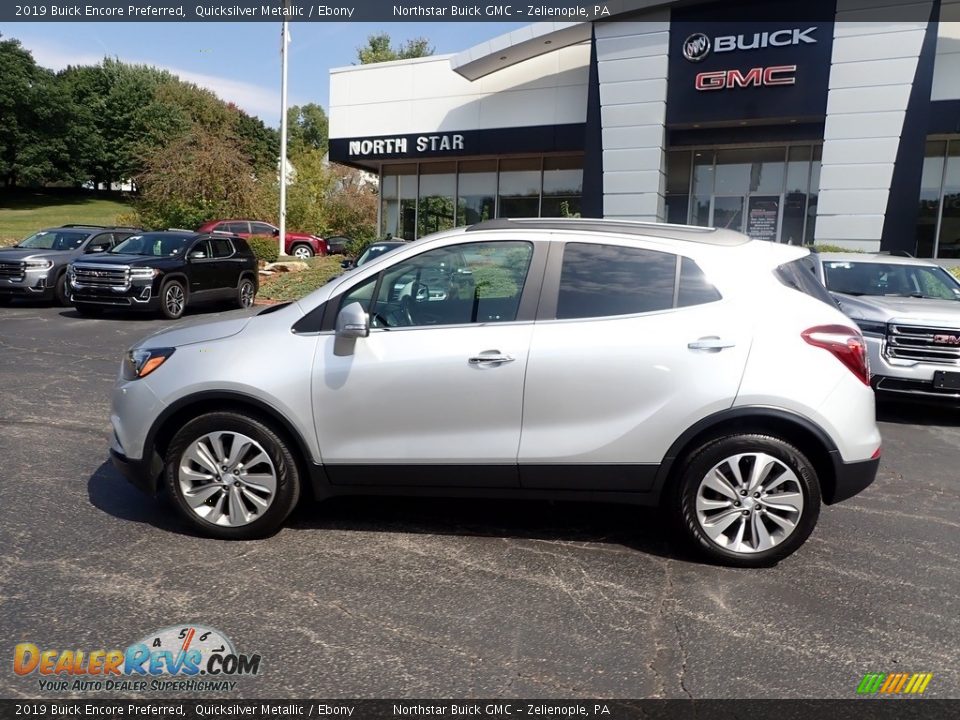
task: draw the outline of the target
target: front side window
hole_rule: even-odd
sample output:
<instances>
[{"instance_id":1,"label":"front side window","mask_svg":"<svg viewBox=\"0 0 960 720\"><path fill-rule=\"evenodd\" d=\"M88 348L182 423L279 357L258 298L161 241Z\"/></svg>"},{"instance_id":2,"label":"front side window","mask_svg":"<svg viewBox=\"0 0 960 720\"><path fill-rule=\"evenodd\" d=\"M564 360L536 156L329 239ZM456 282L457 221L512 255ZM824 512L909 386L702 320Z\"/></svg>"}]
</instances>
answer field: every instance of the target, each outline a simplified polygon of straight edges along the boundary
<instances>
[{"instance_id":1,"label":"front side window","mask_svg":"<svg viewBox=\"0 0 960 720\"><path fill-rule=\"evenodd\" d=\"M192 236L180 235L169 235L161 233L146 233L141 235L132 235L109 251L113 254L129 254L149 256L173 256L180 255Z\"/></svg>"},{"instance_id":2,"label":"front side window","mask_svg":"<svg viewBox=\"0 0 960 720\"><path fill-rule=\"evenodd\" d=\"M255 235L268 236L272 235L274 231L274 227L268 224L259 222L251 222L251 232Z\"/></svg>"},{"instance_id":3,"label":"front side window","mask_svg":"<svg viewBox=\"0 0 960 720\"><path fill-rule=\"evenodd\" d=\"M114 236L110 233L105 233L96 236L91 240L86 249L87 252L101 252L109 250L114 241Z\"/></svg>"},{"instance_id":4,"label":"front side window","mask_svg":"<svg viewBox=\"0 0 960 720\"><path fill-rule=\"evenodd\" d=\"M677 255L638 248L586 243L567 243L564 251L556 315L558 319L591 318L634 314L668 309L673 307Z\"/></svg>"},{"instance_id":5,"label":"front side window","mask_svg":"<svg viewBox=\"0 0 960 720\"><path fill-rule=\"evenodd\" d=\"M250 232L249 223L242 221L232 222L226 224L226 230L231 233L238 234L249 234Z\"/></svg>"},{"instance_id":6,"label":"front side window","mask_svg":"<svg viewBox=\"0 0 960 720\"><path fill-rule=\"evenodd\" d=\"M372 327L389 328L433 326L478 323L510 322L516 320L522 293L534 248L531 243L506 241L455 245L428 251L389 267L373 278L369 278L345 293L340 304L340 308L359 301L370 314Z\"/></svg>"}]
</instances>

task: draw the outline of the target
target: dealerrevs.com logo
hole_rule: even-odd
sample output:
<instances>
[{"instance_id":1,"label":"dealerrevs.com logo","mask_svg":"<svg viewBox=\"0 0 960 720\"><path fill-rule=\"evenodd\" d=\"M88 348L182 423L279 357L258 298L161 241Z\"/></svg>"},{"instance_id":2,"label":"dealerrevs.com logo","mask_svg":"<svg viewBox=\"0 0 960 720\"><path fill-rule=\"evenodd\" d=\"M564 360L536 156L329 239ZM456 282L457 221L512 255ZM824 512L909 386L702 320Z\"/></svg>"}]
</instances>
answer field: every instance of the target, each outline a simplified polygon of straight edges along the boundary
<instances>
[{"instance_id":1,"label":"dealerrevs.com logo","mask_svg":"<svg viewBox=\"0 0 960 720\"><path fill-rule=\"evenodd\" d=\"M233 678L240 676L255 676L260 672L261 654L239 654L229 639L217 630L200 625L180 625L161 629L128 646L125 650L115 649L42 649L34 643L25 642L15 645L13 667L18 676L38 675L39 690L55 692L100 691L210 691L221 692L234 690L238 683Z\"/></svg>"}]
</instances>

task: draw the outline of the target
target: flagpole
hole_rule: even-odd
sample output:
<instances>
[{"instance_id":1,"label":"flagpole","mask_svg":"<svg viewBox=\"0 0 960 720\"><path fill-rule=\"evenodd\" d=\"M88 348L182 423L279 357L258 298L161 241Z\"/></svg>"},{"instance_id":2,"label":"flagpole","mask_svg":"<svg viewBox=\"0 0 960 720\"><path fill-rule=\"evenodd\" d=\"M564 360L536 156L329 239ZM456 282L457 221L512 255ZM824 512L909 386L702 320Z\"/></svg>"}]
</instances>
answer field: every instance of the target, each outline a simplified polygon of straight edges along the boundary
<instances>
[{"instance_id":1,"label":"flagpole","mask_svg":"<svg viewBox=\"0 0 960 720\"><path fill-rule=\"evenodd\" d=\"M279 255L285 256L286 217L287 161L287 82L289 33L287 15L285 14L282 26L281 57L281 103L280 148L280 184L279 219ZM284 7L288 11L290 0L284 0Z\"/></svg>"}]
</instances>

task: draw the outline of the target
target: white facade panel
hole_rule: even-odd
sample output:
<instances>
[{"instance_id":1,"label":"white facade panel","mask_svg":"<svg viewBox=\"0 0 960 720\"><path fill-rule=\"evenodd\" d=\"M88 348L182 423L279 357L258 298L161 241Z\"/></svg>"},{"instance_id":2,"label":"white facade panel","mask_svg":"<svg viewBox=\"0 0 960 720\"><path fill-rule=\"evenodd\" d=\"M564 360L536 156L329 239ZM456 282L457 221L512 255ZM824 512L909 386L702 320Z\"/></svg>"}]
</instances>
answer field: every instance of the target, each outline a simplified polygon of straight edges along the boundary
<instances>
[{"instance_id":1,"label":"white facade panel","mask_svg":"<svg viewBox=\"0 0 960 720\"><path fill-rule=\"evenodd\" d=\"M884 219L884 214L860 215L818 215L816 229L816 236L817 242L828 242L835 245L838 241L879 241L882 234Z\"/></svg>"},{"instance_id":2,"label":"white facade panel","mask_svg":"<svg viewBox=\"0 0 960 720\"><path fill-rule=\"evenodd\" d=\"M821 189L818 204L818 213L825 215L842 215L856 211L859 215L884 214L886 210L889 192L887 189L862 190L829 190Z\"/></svg>"},{"instance_id":3,"label":"white facade panel","mask_svg":"<svg viewBox=\"0 0 960 720\"><path fill-rule=\"evenodd\" d=\"M931 91L931 101L960 99L960 38L956 42L956 52L945 52L937 55L935 62L933 80Z\"/></svg>"},{"instance_id":4,"label":"white facade panel","mask_svg":"<svg viewBox=\"0 0 960 720\"><path fill-rule=\"evenodd\" d=\"M665 174L655 170L648 171L604 172L603 187L605 193L616 194L636 193L644 190L657 192L662 194L664 190Z\"/></svg>"},{"instance_id":5,"label":"white facade panel","mask_svg":"<svg viewBox=\"0 0 960 720\"><path fill-rule=\"evenodd\" d=\"M835 189L889 189L893 174L894 163L882 164L856 165L830 165L821 167L820 182L820 190Z\"/></svg>"},{"instance_id":6,"label":"white facade panel","mask_svg":"<svg viewBox=\"0 0 960 720\"><path fill-rule=\"evenodd\" d=\"M667 76L667 56L652 56L650 57L629 58L607 61L600 61L598 66L600 75L604 78L604 82L624 82L636 80L659 79Z\"/></svg>"},{"instance_id":7,"label":"white facade panel","mask_svg":"<svg viewBox=\"0 0 960 720\"><path fill-rule=\"evenodd\" d=\"M620 105L601 107L601 124L605 128L633 125L654 124L663 124L666 113L666 104L662 102L651 102L629 105Z\"/></svg>"},{"instance_id":8,"label":"white facade panel","mask_svg":"<svg viewBox=\"0 0 960 720\"><path fill-rule=\"evenodd\" d=\"M649 33L645 35L608 38L598 45L597 54L599 62L603 62L621 59L654 56L666 56L668 52L669 31Z\"/></svg>"},{"instance_id":9,"label":"white facade panel","mask_svg":"<svg viewBox=\"0 0 960 720\"><path fill-rule=\"evenodd\" d=\"M837 114L828 116L826 120L825 136L834 139L852 139L878 137L896 137L900 134L906 113L905 111L889 111L891 112Z\"/></svg>"},{"instance_id":10,"label":"white facade panel","mask_svg":"<svg viewBox=\"0 0 960 720\"><path fill-rule=\"evenodd\" d=\"M616 149L603 151L603 164L604 172L613 171L658 170L663 171L663 151L659 148L651 147L640 149Z\"/></svg>"},{"instance_id":11,"label":"white facade panel","mask_svg":"<svg viewBox=\"0 0 960 720\"><path fill-rule=\"evenodd\" d=\"M645 193L623 194L605 195L604 206L604 213L606 217L615 218L625 218L639 220L655 221L663 212L663 196L655 192Z\"/></svg>"},{"instance_id":12,"label":"white facade panel","mask_svg":"<svg viewBox=\"0 0 960 720\"><path fill-rule=\"evenodd\" d=\"M607 149L614 149L644 147L652 147L664 144L664 125L646 125L644 126L631 126L602 129L603 147Z\"/></svg>"},{"instance_id":13,"label":"white facade panel","mask_svg":"<svg viewBox=\"0 0 960 720\"><path fill-rule=\"evenodd\" d=\"M885 32L877 34L838 37L834 39L833 56L833 63L855 62L900 57L915 57L919 54L925 31L925 23L921 23L919 29L894 33ZM836 24L842 31L842 25Z\"/></svg>"},{"instance_id":14,"label":"white facade panel","mask_svg":"<svg viewBox=\"0 0 960 720\"><path fill-rule=\"evenodd\" d=\"M838 164L858 164L891 163L895 160L899 142L899 137L890 137L886 138L852 139L846 138L835 142L825 141L823 149L822 162L824 166Z\"/></svg>"},{"instance_id":15,"label":"white facade panel","mask_svg":"<svg viewBox=\"0 0 960 720\"><path fill-rule=\"evenodd\" d=\"M915 58L895 58L860 62L839 64L832 68L829 83L830 88L845 88L912 84L917 64Z\"/></svg>"},{"instance_id":16,"label":"white facade panel","mask_svg":"<svg viewBox=\"0 0 960 720\"><path fill-rule=\"evenodd\" d=\"M604 106L654 101L659 102L666 100L667 83L666 79L654 79L632 82L622 82L606 83L601 76L600 92L601 104Z\"/></svg>"},{"instance_id":17,"label":"white facade panel","mask_svg":"<svg viewBox=\"0 0 960 720\"><path fill-rule=\"evenodd\" d=\"M862 113L905 110L909 96L912 84L899 85L882 87L846 88L830 90L828 95L827 112L828 116L837 113Z\"/></svg>"}]
</instances>

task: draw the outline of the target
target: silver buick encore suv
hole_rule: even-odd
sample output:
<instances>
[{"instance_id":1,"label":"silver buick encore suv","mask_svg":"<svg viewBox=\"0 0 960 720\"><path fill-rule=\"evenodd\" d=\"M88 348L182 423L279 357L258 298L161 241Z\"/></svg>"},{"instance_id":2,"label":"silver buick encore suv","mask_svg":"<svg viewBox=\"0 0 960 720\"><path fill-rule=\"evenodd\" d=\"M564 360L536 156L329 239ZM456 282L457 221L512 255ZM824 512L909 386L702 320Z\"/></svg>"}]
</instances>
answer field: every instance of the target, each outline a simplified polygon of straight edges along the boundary
<instances>
[{"instance_id":1,"label":"silver buick encore suv","mask_svg":"<svg viewBox=\"0 0 960 720\"><path fill-rule=\"evenodd\" d=\"M257 315L162 331L127 352L113 396L113 462L131 481L151 494L165 487L186 519L208 536L232 539L258 538L278 529L303 493L319 499L348 494L545 498L664 505L683 534L713 560L735 566L765 566L794 552L812 532L822 505L847 499L873 482L881 445L863 337L800 262L807 250L752 240L735 232L682 226L598 220L503 219L429 236L340 276L299 301L268 308Z\"/></svg>"}]
</instances>

